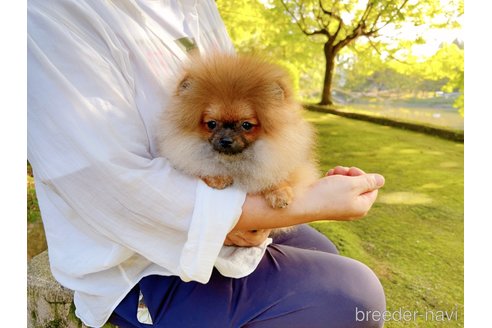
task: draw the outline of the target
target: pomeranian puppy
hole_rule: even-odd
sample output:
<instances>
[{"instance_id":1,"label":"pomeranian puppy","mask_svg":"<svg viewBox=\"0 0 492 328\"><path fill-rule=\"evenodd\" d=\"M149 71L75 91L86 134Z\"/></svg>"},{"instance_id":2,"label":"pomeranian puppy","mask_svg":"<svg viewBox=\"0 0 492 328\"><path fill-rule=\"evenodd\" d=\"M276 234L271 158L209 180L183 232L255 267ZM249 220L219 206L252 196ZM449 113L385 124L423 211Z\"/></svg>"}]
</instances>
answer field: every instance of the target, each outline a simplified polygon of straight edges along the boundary
<instances>
[{"instance_id":1,"label":"pomeranian puppy","mask_svg":"<svg viewBox=\"0 0 492 328\"><path fill-rule=\"evenodd\" d=\"M319 174L313 154L314 130L301 116L302 107L296 100L289 76L283 69L260 58L240 55L216 54L208 57L195 57L183 68L183 72L171 98L161 117L159 128L158 145L160 154L168 159L173 166L187 174L199 177L210 187L220 189L233 185L249 193L262 194L272 208L284 208L291 202L297 189L310 184L318 178Z\"/></svg>"}]
</instances>

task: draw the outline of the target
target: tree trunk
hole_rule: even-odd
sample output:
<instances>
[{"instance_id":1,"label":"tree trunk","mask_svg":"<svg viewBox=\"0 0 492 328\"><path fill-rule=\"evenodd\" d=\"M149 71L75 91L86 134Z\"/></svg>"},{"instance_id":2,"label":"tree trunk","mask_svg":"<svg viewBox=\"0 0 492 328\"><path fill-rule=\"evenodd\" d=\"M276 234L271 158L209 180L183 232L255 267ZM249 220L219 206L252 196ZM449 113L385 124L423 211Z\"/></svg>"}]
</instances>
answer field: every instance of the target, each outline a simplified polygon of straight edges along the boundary
<instances>
[{"instance_id":1,"label":"tree trunk","mask_svg":"<svg viewBox=\"0 0 492 328\"><path fill-rule=\"evenodd\" d=\"M333 105L332 94L332 86L335 67L335 60L336 52L334 48L331 44L327 42L324 46L324 52L326 64L325 74L323 87L321 97L320 105Z\"/></svg>"}]
</instances>

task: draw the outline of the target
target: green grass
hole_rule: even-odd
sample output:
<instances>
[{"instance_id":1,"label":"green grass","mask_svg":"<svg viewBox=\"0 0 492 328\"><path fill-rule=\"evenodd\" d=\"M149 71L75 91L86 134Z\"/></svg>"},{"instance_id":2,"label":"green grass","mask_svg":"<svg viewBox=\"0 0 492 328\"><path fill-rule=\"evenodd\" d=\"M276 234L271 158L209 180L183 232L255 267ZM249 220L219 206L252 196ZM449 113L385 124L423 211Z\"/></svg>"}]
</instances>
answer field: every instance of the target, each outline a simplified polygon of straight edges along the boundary
<instances>
[{"instance_id":1,"label":"green grass","mask_svg":"<svg viewBox=\"0 0 492 328\"><path fill-rule=\"evenodd\" d=\"M39 222L40 218L40 214L38 208L38 204L34 187L34 179L33 177L28 175L27 178L27 221L28 223L32 223Z\"/></svg>"},{"instance_id":2,"label":"green grass","mask_svg":"<svg viewBox=\"0 0 492 328\"><path fill-rule=\"evenodd\" d=\"M464 277L463 192L464 179L463 168L463 143L458 143L427 135L321 113L306 112L306 118L314 123L319 131L319 149L322 170L326 170L337 165L357 166L368 172L377 172L385 175L386 183L368 216L362 220L351 222L317 222L312 225L328 236L338 247L342 255L349 256L366 264L374 270L384 286L388 311L417 311L422 316L410 321L387 322L386 327L463 327L463 281ZM32 185L28 181L28 222L42 230ZM458 320L441 322L425 320L424 314L458 310ZM45 242L41 237L31 239L28 234L28 247L34 253L45 248Z\"/></svg>"},{"instance_id":3,"label":"green grass","mask_svg":"<svg viewBox=\"0 0 492 328\"><path fill-rule=\"evenodd\" d=\"M29 259L45 250L47 245L42 222L37 199L34 184L34 180L31 167L28 162L27 167L27 242L28 240L27 249L27 259Z\"/></svg>"},{"instance_id":4,"label":"green grass","mask_svg":"<svg viewBox=\"0 0 492 328\"><path fill-rule=\"evenodd\" d=\"M385 327L463 327L464 231L463 221L464 209L463 144L445 140L422 134L348 119L328 114L306 112L306 118L315 124L319 131L319 152L323 171L338 165L359 167L368 172L377 172L385 175L386 183L368 216L361 220L352 222L317 222L312 225L328 236L338 247L341 254L362 261L374 270L384 286L388 311L419 311L415 321L388 321ZM452 310L458 310L458 319L444 322L425 320L425 315Z\"/></svg>"}]
</instances>

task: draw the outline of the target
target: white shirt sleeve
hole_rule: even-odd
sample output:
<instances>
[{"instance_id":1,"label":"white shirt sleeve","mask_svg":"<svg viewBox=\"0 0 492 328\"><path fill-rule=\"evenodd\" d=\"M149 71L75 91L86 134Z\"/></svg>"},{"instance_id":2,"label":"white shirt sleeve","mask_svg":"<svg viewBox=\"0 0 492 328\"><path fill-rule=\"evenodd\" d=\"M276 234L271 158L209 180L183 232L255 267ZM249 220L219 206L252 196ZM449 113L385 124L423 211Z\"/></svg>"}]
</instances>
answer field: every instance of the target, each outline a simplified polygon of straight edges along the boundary
<instances>
[{"instance_id":1,"label":"white shirt sleeve","mask_svg":"<svg viewBox=\"0 0 492 328\"><path fill-rule=\"evenodd\" d=\"M171 167L165 159L152 156L151 147L152 137L142 117L147 113L135 99L147 96L145 88L137 83L137 65L132 62L134 54L124 51L129 47L95 14L91 14L89 6L68 1L57 7L57 12L50 16L49 8L51 1L40 1L28 6L28 158L33 168L40 189L47 195L40 203L43 220L47 221L48 243L57 246L55 238L62 238L63 231L54 232L50 210L54 203L61 202L65 219L79 228L80 232L94 239L102 238L138 254L178 275L184 280L194 280L205 283L209 278L226 235L238 220L246 193L233 188L219 191L210 188L196 178L186 176ZM87 260L93 271L112 265L110 255L98 264L89 255ZM92 249L86 248L84 252L90 255ZM58 250L54 249L50 256L56 256ZM41 202L53 202L49 207ZM162 58L171 62L176 58Z\"/></svg>"}]
</instances>

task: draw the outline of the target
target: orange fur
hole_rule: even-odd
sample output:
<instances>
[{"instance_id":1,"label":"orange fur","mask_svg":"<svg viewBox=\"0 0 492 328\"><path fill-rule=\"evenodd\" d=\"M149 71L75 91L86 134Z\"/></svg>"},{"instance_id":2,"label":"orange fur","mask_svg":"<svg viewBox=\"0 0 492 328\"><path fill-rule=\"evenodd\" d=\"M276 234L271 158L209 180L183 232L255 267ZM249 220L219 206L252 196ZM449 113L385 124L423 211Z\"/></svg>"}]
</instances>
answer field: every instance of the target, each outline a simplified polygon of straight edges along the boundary
<instances>
[{"instance_id":1,"label":"orange fur","mask_svg":"<svg viewBox=\"0 0 492 328\"><path fill-rule=\"evenodd\" d=\"M300 105L296 100L288 74L279 67L256 57L222 54L215 54L208 57L195 57L184 68L172 99L162 115L158 141L160 154L168 159L178 169L201 178L212 187L221 188L227 187L230 182L249 193L262 193L273 208L286 207L295 195L296 189L311 184L319 175L313 155L314 129L302 118Z\"/></svg>"}]
</instances>

